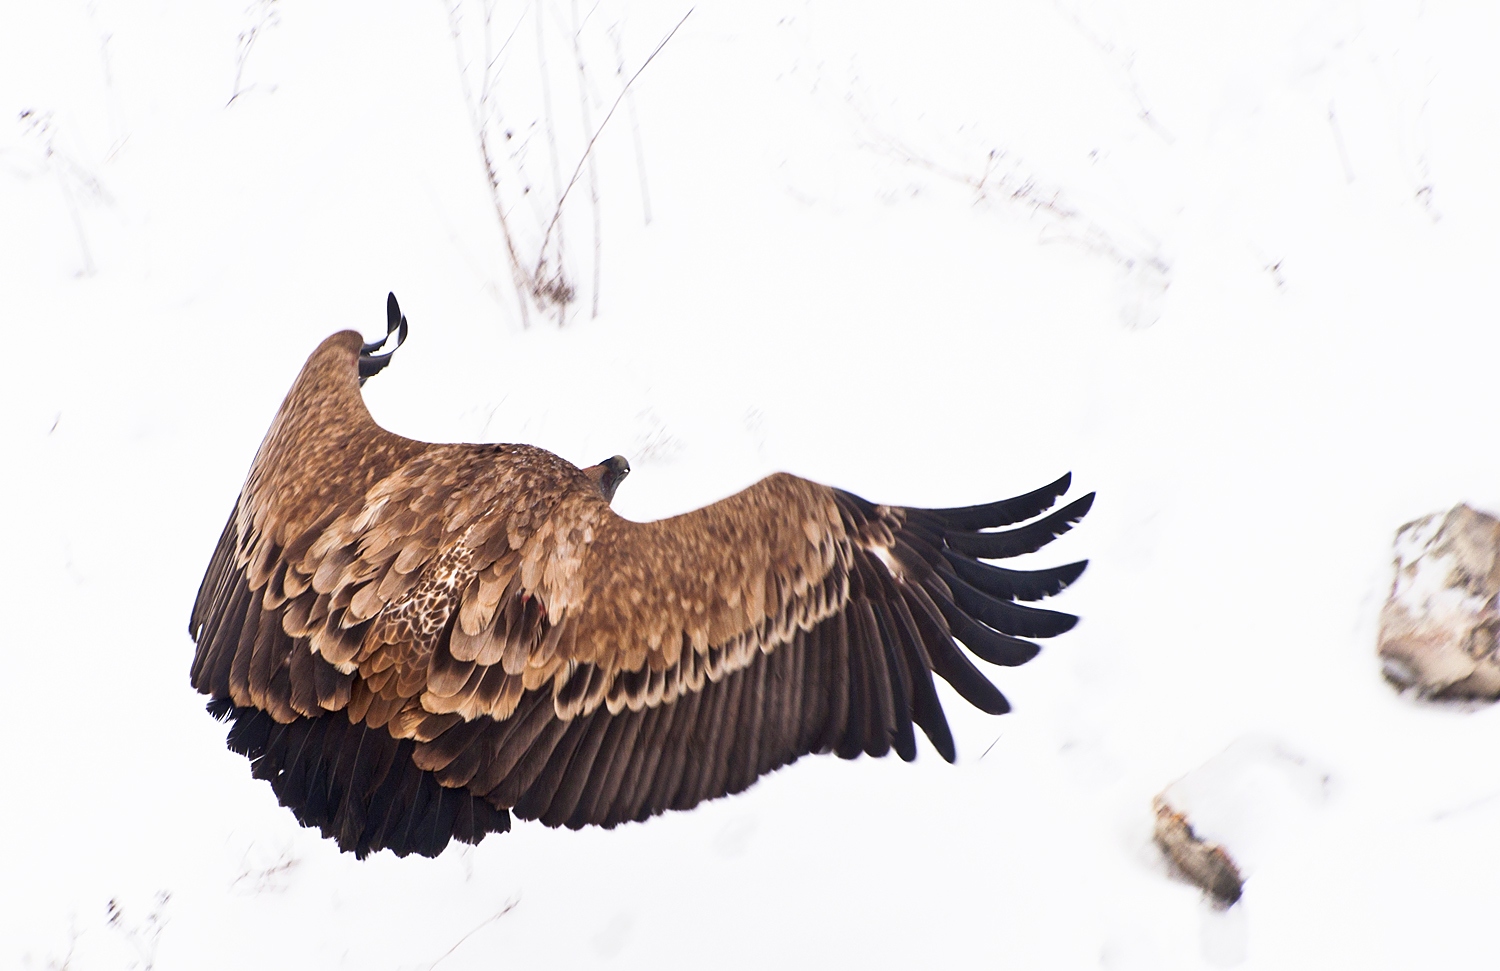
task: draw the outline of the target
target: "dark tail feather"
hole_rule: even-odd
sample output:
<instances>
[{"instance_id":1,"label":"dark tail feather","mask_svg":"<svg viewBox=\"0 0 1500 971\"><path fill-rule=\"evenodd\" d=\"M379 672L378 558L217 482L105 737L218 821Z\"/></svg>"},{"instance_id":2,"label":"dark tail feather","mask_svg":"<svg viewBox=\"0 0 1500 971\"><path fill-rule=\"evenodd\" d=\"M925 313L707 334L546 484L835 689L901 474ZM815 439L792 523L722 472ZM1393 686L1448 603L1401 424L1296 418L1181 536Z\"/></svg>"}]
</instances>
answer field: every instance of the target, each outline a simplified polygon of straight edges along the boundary
<instances>
[{"instance_id":1,"label":"dark tail feather","mask_svg":"<svg viewBox=\"0 0 1500 971\"><path fill-rule=\"evenodd\" d=\"M387 847L401 857L413 853L436 857L452 839L474 844L491 832L504 832L510 828L510 814L463 788L448 789L412 762L413 742L392 738L386 729L349 724L341 713L279 725L265 712L220 698L207 706L216 719L233 719L227 742L229 748L252 759L254 776L269 780L281 804L291 810L302 825L319 829L325 837L336 839L341 850L353 852L360 858Z\"/></svg>"}]
</instances>

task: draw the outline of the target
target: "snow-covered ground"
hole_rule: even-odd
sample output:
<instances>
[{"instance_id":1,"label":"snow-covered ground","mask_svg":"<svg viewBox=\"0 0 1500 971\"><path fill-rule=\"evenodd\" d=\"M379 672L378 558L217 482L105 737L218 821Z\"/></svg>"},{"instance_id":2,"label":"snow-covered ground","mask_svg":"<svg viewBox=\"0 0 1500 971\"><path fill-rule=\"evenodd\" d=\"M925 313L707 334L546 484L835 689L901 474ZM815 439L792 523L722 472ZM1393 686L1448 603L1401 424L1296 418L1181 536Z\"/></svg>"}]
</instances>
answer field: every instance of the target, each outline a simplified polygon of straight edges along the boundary
<instances>
[{"instance_id":1,"label":"snow-covered ground","mask_svg":"<svg viewBox=\"0 0 1500 971\"><path fill-rule=\"evenodd\" d=\"M521 323L443 3L14 3L0 11L0 434L7 727L0 749L0 966L43 969L626 967L1493 968L1500 890L1500 709L1426 706L1395 695L1379 676L1373 633L1398 525L1461 500L1500 510L1500 381L1497 13L1493 5L1412 2L1225 4L1067 0L957 5L702 3L640 76L594 149L601 217L599 315L592 320L590 208L570 209L568 247L583 295L567 323ZM203 568L269 418L308 351L335 328L380 329L388 289L413 322L412 340L365 394L384 425L417 438L535 442L583 465L622 451L636 467L615 506L635 519L667 515L713 500L780 468L902 505L960 505L1030 490L1068 469L1100 498L1085 523L1035 559L1091 558L1089 573L1056 604L1085 618L1026 667L992 673L1017 710L991 719L942 689L961 757L949 767L923 741L919 761L806 759L733 798L614 831L557 832L533 823L432 860L345 857L278 807L188 687L187 615ZM542 5L562 180L583 142L571 24L581 19L594 125L688 4L585 2ZM1210 770L1177 786L1203 805L1205 831L1242 855L1245 898L1226 913L1168 874L1150 841L1153 795L1211 759ZM497 39L517 28L498 94L526 143L540 199L555 191L541 128L526 127L537 96L536 29L527 5L499 5ZM477 7L459 23L474 70ZM236 38L260 27L242 65Z\"/></svg>"}]
</instances>

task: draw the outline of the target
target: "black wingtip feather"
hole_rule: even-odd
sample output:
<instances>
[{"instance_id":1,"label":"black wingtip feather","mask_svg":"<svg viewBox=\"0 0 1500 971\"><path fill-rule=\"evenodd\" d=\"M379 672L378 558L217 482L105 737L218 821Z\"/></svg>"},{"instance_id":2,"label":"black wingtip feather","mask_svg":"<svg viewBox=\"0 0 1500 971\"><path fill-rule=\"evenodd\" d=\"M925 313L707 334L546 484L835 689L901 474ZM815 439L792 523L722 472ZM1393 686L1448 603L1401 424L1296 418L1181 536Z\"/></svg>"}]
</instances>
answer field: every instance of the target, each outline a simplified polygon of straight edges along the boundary
<instances>
[{"instance_id":1,"label":"black wingtip feather","mask_svg":"<svg viewBox=\"0 0 1500 971\"><path fill-rule=\"evenodd\" d=\"M1023 495L974 506L941 508L922 510L940 519L946 527L953 529L975 530L1009 525L1029 519L1052 507L1058 497L1065 494L1071 483L1071 471L1048 485Z\"/></svg>"},{"instance_id":2,"label":"black wingtip feather","mask_svg":"<svg viewBox=\"0 0 1500 971\"><path fill-rule=\"evenodd\" d=\"M1036 551L1058 536L1066 532L1090 510L1096 493L1090 493L1043 519L1016 529L998 532L979 532L949 529L944 531L943 536L948 546L957 552L980 558L1006 558Z\"/></svg>"},{"instance_id":3,"label":"black wingtip feather","mask_svg":"<svg viewBox=\"0 0 1500 971\"><path fill-rule=\"evenodd\" d=\"M944 713L938 706L936 717L930 721L919 723L934 748L943 759L950 764L956 763L956 746ZM933 687L929 677L927 686L930 691Z\"/></svg>"},{"instance_id":4,"label":"black wingtip feather","mask_svg":"<svg viewBox=\"0 0 1500 971\"><path fill-rule=\"evenodd\" d=\"M401 312L394 293L390 291L387 302L387 331L385 336L376 341L365 343L358 358L358 374L361 385L369 378L380 372L389 362L395 352L405 341L409 332L409 323ZM377 353L389 340L392 333L396 334L395 345L383 353Z\"/></svg>"},{"instance_id":5,"label":"black wingtip feather","mask_svg":"<svg viewBox=\"0 0 1500 971\"><path fill-rule=\"evenodd\" d=\"M957 638L977 656L990 663L1002 666L1020 666L1033 658L1041 651L1038 645L994 630L971 617L938 590L929 590L930 596L949 626L953 636Z\"/></svg>"},{"instance_id":6,"label":"black wingtip feather","mask_svg":"<svg viewBox=\"0 0 1500 971\"><path fill-rule=\"evenodd\" d=\"M992 630L985 625L972 620L962 626L956 634L969 650L982 660L999 666L1012 667L1027 663L1040 653L1042 647L1031 642Z\"/></svg>"},{"instance_id":7,"label":"black wingtip feather","mask_svg":"<svg viewBox=\"0 0 1500 971\"><path fill-rule=\"evenodd\" d=\"M981 591L990 595L1022 601L1035 601L1056 595L1076 581L1084 572L1088 564L1086 560L1042 570L1026 571L1005 568L975 560L946 548L940 552L961 579Z\"/></svg>"},{"instance_id":8,"label":"black wingtip feather","mask_svg":"<svg viewBox=\"0 0 1500 971\"><path fill-rule=\"evenodd\" d=\"M966 701L987 714L1004 714L1011 710L1008 700L960 650L951 641L934 651L931 656L934 672L944 678Z\"/></svg>"},{"instance_id":9,"label":"black wingtip feather","mask_svg":"<svg viewBox=\"0 0 1500 971\"><path fill-rule=\"evenodd\" d=\"M1026 606L987 595L955 577L949 585L958 606L971 617L1003 633L1017 636L1047 638L1069 631L1078 623L1076 615Z\"/></svg>"}]
</instances>

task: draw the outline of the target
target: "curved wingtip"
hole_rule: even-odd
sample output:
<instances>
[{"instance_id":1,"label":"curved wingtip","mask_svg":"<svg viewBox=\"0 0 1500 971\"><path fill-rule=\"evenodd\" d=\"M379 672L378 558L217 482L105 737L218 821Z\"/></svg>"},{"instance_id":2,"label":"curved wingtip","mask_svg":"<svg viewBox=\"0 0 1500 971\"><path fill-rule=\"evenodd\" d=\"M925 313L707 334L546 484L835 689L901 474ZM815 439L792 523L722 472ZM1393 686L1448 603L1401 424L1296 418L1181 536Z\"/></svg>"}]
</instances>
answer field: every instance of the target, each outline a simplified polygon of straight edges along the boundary
<instances>
[{"instance_id":1,"label":"curved wingtip","mask_svg":"<svg viewBox=\"0 0 1500 971\"><path fill-rule=\"evenodd\" d=\"M931 508L923 511L939 518L950 528L977 530L1009 525L1029 519L1049 509L1071 487L1071 471L1047 485L1028 493L1010 498L968 507Z\"/></svg>"},{"instance_id":2,"label":"curved wingtip","mask_svg":"<svg viewBox=\"0 0 1500 971\"><path fill-rule=\"evenodd\" d=\"M409 326L406 318L401 312L398 301L393 292L389 292L387 302L387 332L380 340L364 344L359 355L359 376L361 385L370 377L378 373L387 365L397 349L403 344L409 333ZM396 334L396 344L383 353L376 353L390 341L392 333Z\"/></svg>"},{"instance_id":3,"label":"curved wingtip","mask_svg":"<svg viewBox=\"0 0 1500 971\"><path fill-rule=\"evenodd\" d=\"M950 549L968 556L987 559L1008 558L1036 551L1060 535L1068 531L1090 511L1097 494L1092 492L1045 517L1018 528L999 532L987 532L950 526L942 530L942 536ZM945 525L965 521L957 516L949 518Z\"/></svg>"}]
</instances>

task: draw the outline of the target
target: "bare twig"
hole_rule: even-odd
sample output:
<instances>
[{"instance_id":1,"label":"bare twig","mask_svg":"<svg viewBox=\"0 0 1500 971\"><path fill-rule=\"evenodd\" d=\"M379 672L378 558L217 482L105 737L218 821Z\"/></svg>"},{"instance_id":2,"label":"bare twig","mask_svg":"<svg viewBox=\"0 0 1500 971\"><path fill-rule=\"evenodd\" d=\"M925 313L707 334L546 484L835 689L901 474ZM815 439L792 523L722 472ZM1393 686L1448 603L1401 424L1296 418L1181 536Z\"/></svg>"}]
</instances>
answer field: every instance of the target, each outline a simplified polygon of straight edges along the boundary
<instances>
[{"instance_id":1,"label":"bare twig","mask_svg":"<svg viewBox=\"0 0 1500 971\"><path fill-rule=\"evenodd\" d=\"M1437 822L1456 816L1464 814L1490 803L1500 796L1500 790L1495 790L1487 793L1462 805L1437 812L1429 817L1432 821Z\"/></svg>"},{"instance_id":2,"label":"bare twig","mask_svg":"<svg viewBox=\"0 0 1500 971\"><path fill-rule=\"evenodd\" d=\"M978 177L944 165L917 153L889 135L878 140L864 143L864 147L886 154L905 164L926 170L949 180L971 187L976 192L976 201L984 201L997 196L1050 216L1062 233L1043 237L1043 242L1072 242L1109 259L1131 273L1141 273L1158 278L1164 288L1170 276L1170 267L1152 246L1144 248L1123 243L1112 233L1064 202L1060 190L1047 188L1031 177L1023 174L1014 162L1008 171L999 171L1000 163L1008 158L1005 152L993 149L988 152L982 172Z\"/></svg>"},{"instance_id":3,"label":"bare twig","mask_svg":"<svg viewBox=\"0 0 1500 971\"><path fill-rule=\"evenodd\" d=\"M253 846L242 857L242 871L230 884L230 891L253 894L283 892L287 886L286 880L300 865L301 860L287 851L281 852L274 863L266 866L256 866L249 860Z\"/></svg>"},{"instance_id":4,"label":"bare twig","mask_svg":"<svg viewBox=\"0 0 1500 971\"><path fill-rule=\"evenodd\" d=\"M562 204L560 166L560 155L556 140L556 129L553 116L545 46L541 0L534 0L533 8L536 31L538 65L542 98L544 132L547 140L554 192L558 197L558 211ZM556 236L556 255L553 259L555 266L552 276L548 280L546 270L549 258L547 245L550 237L544 236L534 277L535 281L557 304L559 326L565 323L566 303L571 300L572 294L563 273L565 245L563 231L560 227Z\"/></svg>"},{"instance_id":5,"label":"bare twig","mask_svg":"<svg viewBox=\"0 0 1500 971\"><path fill-rule=\"evenodd\" d=\"M652 218L643 147L633 95L625 83L625 72L623 48L618 25L614 25L608 30L615 49L617 65L616 75L621 81L627 109L630 118L640 186L644 224L649 226Z\"/></svg>"},{"instance_id":6,"label":"bare twig","mask_svg":"<svg viewBox=\"0 0 1500 971\"><path fill-rule=\"evenodd\" d=\"M1345 177L1346 184L1352 184L1355 178L1338 123L1332 102L1330 102L1328 110L1327 119L1334 138L1335 144Z\"/></svg>"},{"instance_id":7,"label":"bare twig","mask_svg":"<svg viewBox=\"0 0 1500 971\"><path fill-rule=\"evenodd\" d=\"M513 278L520 293L520 309L523 328L529 326L528 297L533 290L530 279L526 275L509 222L500 191L499 177L492 159L488 136L488 126L484 112L488 102L490 73L498 53L491 57L488 49L489 27L492 4L486 4L485 11L486 60L481 79L483 83L479 98L475 99L469 84L466 66L463 57L460 6L460 0L453 0L448 9L451 35L454 41L461 86L476 134L481 161L511 266ZM520 24L519 20L509 36L513 37Z\"/></svg>"},{"instance_id":8,"label":"bare twig","mask_svg":"<svg viewBox=\"0 0 1500 971\"><path fill-rule=\"evenodd\" d=\"M593 229L593 276L591 296L591 318L597 318L599 309L601 272L601 221L599 193L595 161L591 153L588 157L588 173ZM581 46L582 24L579 20L577 0L569 0L573 23L572 40L578 72L580 111L585 133L591 129L586 69Z\"/></svg>"},{"instance_id":9,"label":"bare twig","mask_svg":"<svg viewBox=\"0 0 1500 971\"><path fill-rule=\"evenodd\" d=\"M74 922L70 921L67 950L60 960L56 958L49 959L46 966L47 971L73 971L73 960L82 934Z\"/></svg>"},{"instance_id":10,"label":"bare twig","mask_svg":"<svg viewBox=\"0 0 1500 971\"><path fill-rule=\"evenodd\" d=\"M261 33L279 23L278 13L276 7L277 0L255 0L245 11L256 19L237 36L236 71L232 95L225 107L232 105L241 95L247 93L249 89L242 87L242 78L249 55Z\"/></svg>"},{"instance_id":11,"label":"bare twig","mask_svg":"<svg viewBox=\"0 0 1500 971\"><path fill-rule=\"evenodd\" d=\"M432 971L439 964L450 956L463 944L482 929L496 922L512 911L519 903L518 897L508 901L501 909L476 926L462 937L446 952L428 965L428 971Z\"/></svg>"},{"instance_id":12,"label":"bare twig","mask_svg":"<svg viewBox=\"0 0 1500 971\"><path fill-rule=\"evenodd\" d=\"M107 907L107 924L121 934L137 953L140 961L134 966L144 971L150 971L154 968L159 939L167 921L165 912L172 895L166 891L159 891L155 897L155 905L139 924L127 923L122 909L116 899L109 899Z\"/></svg>"},{"instance_id":13,"label":"bare twig","mask_svg":"<svg viewBox=\"0 0 1500 971\"><path fill-rule=\"evenodd\" d=\"M91 276L97 271L87 239L75 190L98 201L109 202L109 196L97 179L66 153L58 148L56 141L56 129L51 111L40 112L33 109L27 109L20 112L18 117L26 134L34 138L40 145L45 166L56 176L73 224L80 249L83 265L78 275Z\"/></svg>"},{"instance_id":14,"label":"bare twig","mask_svg":"<svg viewBox=\"0 0 1500 971\"><path fill-rule=\"evenodd\" d=\"M1130 326L1147 326L1155 320L1155 302L1170 284L1171 269L1154 241L1147 237L1144 244L1126 241L1065 202L1060 190L1042 185L1000 150L989 150L979 176L945 165L908 148L896 138L876 132L877 137L861 146L887 155L904 164L919 168L974 189L976 204L996 197L1049 217L1039 241L1071 243L1110 260L1123 270L1133 296L1122 308L1122 316ZM874 131L873 121L865 117L865 125Z\"/></svg>"},{"instance_id":15,"label":"bare twig","mask_svg":"<svg viewBox=\"0 0 1500 971\"><path fill-rule=\"evenodd\" d=\"M1108 58L1112 60L1123 76L1125 89L1136 105L1138 119L1169 145L1175 142L1174 136L1156 118L1146 103L1134 71L1134 55L1119 52L1115 44L1102 38L1086 26L1076 11L1065 8L1061 3L1054 0L1054 5L1068 22L1089 42Z\"/></svg>"},{"instance_id":16,"label":"bare twig","mask_svg":"<svg viewBox=\"0 0 1500 971\"><path fill-rule=\"evenodd\" d=\"M110 47L113 37L112 32L101 28L99 34L99 54L106 92L106 106L112 133L111 145L103 155L102 162L109 163L125 146L129 140L129 133L125 131L122 116L121 100L114 83L111 51ZM88 5L85 10L92 25L96 21L97 9L96 5Z\"/></svg>"},{"instance_id":17,"label":"bare twig","mask_svg":"<svg viewBox=\"0 0 1500 971\"><path fill-rule=\"evenodd\" d=\"M686 21L693 11L691 7L684 16L663 39L630 78L589 140L574 172L559 197L557 207L544 235L544 252L546 239L550 236L560 217L568 194L577 182L584 165L595 143L635 81Z\"/></svg>"},{"instance_id":18,"label":"bare twig","mask_svg":"<svg viewBox=\"0 0 1500 971\"><path fill-rule=\"evenodd\" d=\"M686 21L690 9L627 80L597 125L593 118L602 104L588 71L586 27L599 5L582 11L577 0L570 0L570 18L559 5L544 10L540 0L534 0L522 16L534 19L540 106L511 110L532 112L514 129L503 122L496 90L509 37L498 51L492 50L494 0L483 0L483 65L471 66L465 46L464 0L446 0L464 99L468 107L487 184L520 302L522 324L527 327L532 309L546 316L555 309L559 326L566 323L569 306L580 296L574 280L582 274L572 262L579 257L565 245L565 232L580 233L582 227L569 231L563 223L575 221L568 204L572 191L587 176L592 226L592 268L591 317L599 314L602 288L602 211L598 163L593 151L621 102L629 96L634 83ZM547 45L557 43L542 21L550 13L556 19L551 30L570 35L584 141L569 179L561 178L560 131L556 130ZM526 164L533 135L546 138L547 165L552 169L550 192L529 177ZM638 131L637 156L647 220L650 216Z\"/></svg>"}]
</instances>

